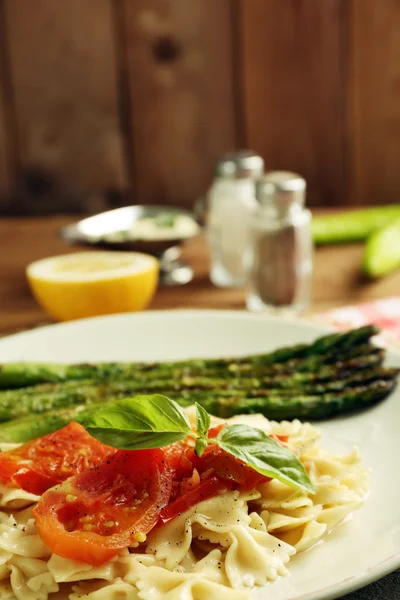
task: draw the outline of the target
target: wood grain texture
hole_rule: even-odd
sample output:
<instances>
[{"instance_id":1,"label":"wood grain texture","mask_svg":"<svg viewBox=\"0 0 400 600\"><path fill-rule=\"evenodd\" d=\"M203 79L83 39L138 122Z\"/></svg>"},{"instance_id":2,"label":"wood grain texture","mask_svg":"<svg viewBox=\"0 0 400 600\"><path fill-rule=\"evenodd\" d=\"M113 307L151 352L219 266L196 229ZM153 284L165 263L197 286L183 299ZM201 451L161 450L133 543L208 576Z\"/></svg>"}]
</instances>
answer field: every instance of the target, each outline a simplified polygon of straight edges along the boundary
<instances>
[{"instance_id":1,"label":"wood grain texture","mask_svg":"<svg viewBox=\"0 0 400 600\"><path fill-rule=\"evenodd\" d=\"M66 3L60 0L5 0L10 59L22 165L20 199L21 211L28 209L32 212L52 212L60 210L96 210L106 207L106 202L100 192L125 189L126 185L126 172L123 155L122 138L119 128L117 85L111 0L70 0Z\"/></svg>"},{"instance_id":2,"label":"wood grain texture","mask_svg":"<svg viewBox=\"0 0 400 600\"><path fill-rule=\"evenodd\" d=\"M8 205L8 197L10 192L11 184L8 148L8 139L6 127L6 116L4 99L4 95L0 78L0 207Z\"/></svg>"},{"instance_id":3,"label":"wood grain texture","mask_svg":"<svg viewBox=\"0 0 400 600\"><path fill-rule=\"evenodd\" d=\"M134 0L123 0L123 16L121 21L125 27L128 57L127 67L131 102L131 133L134 159L136 203L164 203L191 206L197 197L205 191L210 183L214 162L218 155L236 147L236 118L233 94L232 34L231 0Z\"/></svg>"},{"instance_id":4,"label":"wood grain texture","mask_svg":"<svg viewBox=\"0 0 400 600\"><path fill-rule=\"evenodd\" d=\"M263 155L267 169L295 170L305 176L309 185L308 199L310 204L331 205L347 203L345 183L342 52L343 0L239 0L240 14L239 22L241 32L244 115L247 144Z\"/></svg>"},{"instance_id":5,"label":"wood grain texture","mask_svg":"<svg viewBox=\"0 0 400 600\"><path fill-rule=\"evenodd\" d=\"M400 8L400 2L396 0L349 0L349 93L350 154L348 159L352 169L352 196L356 204L400 203Z\"/></svg>"},{"instance_id":6,"label":"wood grain texture","mask_svg":"<svg viewBox=\"0 0 400 600\"><path fill-rule=\"evenodd\" d=\"M13 164L14 157L10 140L10 134L11 130L10 123L10 106L7 105L10 101L10 87L7 48L7 43L4 14L4 1L0 0L0 210L7 207L9 203L12 186Z\"/></svg>"}]
</instances>

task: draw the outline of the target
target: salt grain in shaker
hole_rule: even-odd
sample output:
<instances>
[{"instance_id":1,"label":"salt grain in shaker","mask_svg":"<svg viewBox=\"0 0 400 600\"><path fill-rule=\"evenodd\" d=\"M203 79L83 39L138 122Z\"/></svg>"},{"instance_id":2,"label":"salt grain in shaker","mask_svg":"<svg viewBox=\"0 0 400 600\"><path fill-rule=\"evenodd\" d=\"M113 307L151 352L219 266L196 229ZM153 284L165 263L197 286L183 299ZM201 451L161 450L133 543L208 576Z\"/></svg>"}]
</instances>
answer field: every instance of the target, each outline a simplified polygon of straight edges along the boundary
<instances>
[{"instance_id":1,"label":"salt grain in shaker","mask_svg":"<svg viewBox=\"0 0 400 600\"><path fill-rule=\"evenodd\" d=\"M249 289L247 297L247 309L254 311L261 311L298 313L303 311L309 306L311 297L312 265L311 212L304 208L306 185L305 180L297 174L283 171L269 172L256 182L256 194L258 202L258 208L252 220L250 241L248 251L248 275Z\"/></svg>"},{"instance_id":2,"label":"salt grain in shaker","mask_svg":"<svg viewBox=\"0 0 400 600\"><path fill-rule=\"evenodd\" d=\"M207 235L210 248L211 260L211 267L210 278L215 285L221 287L237 287L244 286L246 282L245 253L248 242L250 220L257 205L255 193L255 179L263 174L264 164L263 159L252 151L244 150L225 155L216 164L216 175L207 196L208 211L207 226Z\"/></svg>"}]
</instances>

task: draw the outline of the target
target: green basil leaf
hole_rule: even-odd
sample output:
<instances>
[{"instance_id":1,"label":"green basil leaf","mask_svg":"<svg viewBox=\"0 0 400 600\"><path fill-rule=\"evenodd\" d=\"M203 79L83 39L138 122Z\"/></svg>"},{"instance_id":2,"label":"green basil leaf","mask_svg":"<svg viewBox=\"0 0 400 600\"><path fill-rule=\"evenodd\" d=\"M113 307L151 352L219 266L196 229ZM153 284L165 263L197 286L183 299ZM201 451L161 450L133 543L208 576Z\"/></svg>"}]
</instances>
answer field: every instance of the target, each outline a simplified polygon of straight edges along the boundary
<instances>
[{"instance_id":1,"label":"green basil leaf","mask_svg":"<svg viewBox=\"0 0 400 600\"><path fill-rule=\"evenodd\" d=\"M201 457L204 452L205 449L208 445L208 440L204 437L199 437L197 438L196 439L196 443L195 450L198 456Z\"/></svg>"},{"instance_id":2,"label":"green basil leaf","mask_svg":"<svg viewBox=\"0 0 400 600\"><path fill-rule=\"evenodd\" d=\"M210 427L210 417L206 410L200 405L196 401L195 405L196 409L196 422L197 432L200 437L207 437L208 432Z\"/></svg>"},{"instance_id":3,"label":"green basil leaf","mask_svg":"<svg viewBox=\"0 0 400 600\"><path fill-rule=\"evenodd\" d=\"M190 423L184 410L174 401L162 395L144 395L118 400L101 408L97 408L84 419L83 424L92 436L104 443L117 448L133 450L138 449L157 448L167 445L185 438L191 431Z\"/></svg>"},{"instance_id":4,"label":"green basil leaf","mask_svg":"<svg viewBox=\"0 0 400 600\"><path fill-rule=\"evenodd\" d=\"M214 441L223 449L238 458L258 472L268 477L275 478L292 487L299 488L307 492L315 493L314 488L304 467L292 451L284 447L261 430L240 424L225 426Z\"/></svg>"}]
</instances>

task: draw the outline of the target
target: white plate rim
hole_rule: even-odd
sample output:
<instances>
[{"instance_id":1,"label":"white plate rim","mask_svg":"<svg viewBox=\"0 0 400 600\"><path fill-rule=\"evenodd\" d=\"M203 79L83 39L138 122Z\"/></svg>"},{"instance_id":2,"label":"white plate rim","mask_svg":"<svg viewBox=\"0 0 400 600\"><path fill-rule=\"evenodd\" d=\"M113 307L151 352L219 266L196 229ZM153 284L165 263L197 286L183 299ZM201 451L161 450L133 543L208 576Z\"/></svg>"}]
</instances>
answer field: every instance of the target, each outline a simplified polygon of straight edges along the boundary
<instances>
[{"instance_id":1,"label":"white plate rim","mask_svg":"<svg viewBox=\"0 0 400 600\"><path fill-rule=\"evenodd\" d=\"M160 309L148 310L141 312L128 312L90 317L68 321L45 324L35 327L2 336L0 334L0 343L7 341L18 339L24 336L36 335L39 332L45 332L51 330L65 329L72 328L89 323L100 323L113 320L118 321L126 318L143 320L144 319L150 319L161 314L168 317L172 315L199 318L197 317L217 316L220 318L228 318L240 316L241 318L254 320L259 319L264 322L268 321L276 323L282 322L282 317L271 314L255 313L251 313L243 309L228 309L218 308L204 309L178 308L176 309ZM295 325L304 325L322 334L336 331L334 327L328 324L321 323L314 321L310 318L301 318L289 315L284 317L284 322Z\"/></svg>"}]
</instances>

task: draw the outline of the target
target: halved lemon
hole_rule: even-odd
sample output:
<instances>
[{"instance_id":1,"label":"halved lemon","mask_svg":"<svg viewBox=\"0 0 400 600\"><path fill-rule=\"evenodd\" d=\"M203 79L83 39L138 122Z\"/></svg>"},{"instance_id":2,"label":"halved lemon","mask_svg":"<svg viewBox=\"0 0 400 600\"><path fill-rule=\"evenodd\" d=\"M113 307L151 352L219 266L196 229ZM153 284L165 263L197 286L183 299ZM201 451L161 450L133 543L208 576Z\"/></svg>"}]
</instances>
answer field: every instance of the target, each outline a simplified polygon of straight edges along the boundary
<instances>
[{"instance_id":1,"label":"halved lemon","mask_svg":"<svg viewBox=\"0 0 400 600\"><path fill-rule=\"evenodd\" d=\"M40 305L56 320L64 321L100 315L124 312L134 312L144 310L150 303L157 287L159 271L159 261L151 255L134 252L121 252L93 251L57 256L33 262L26 269L27 278L34 296Z\"/></svg>"}]
</instances>

